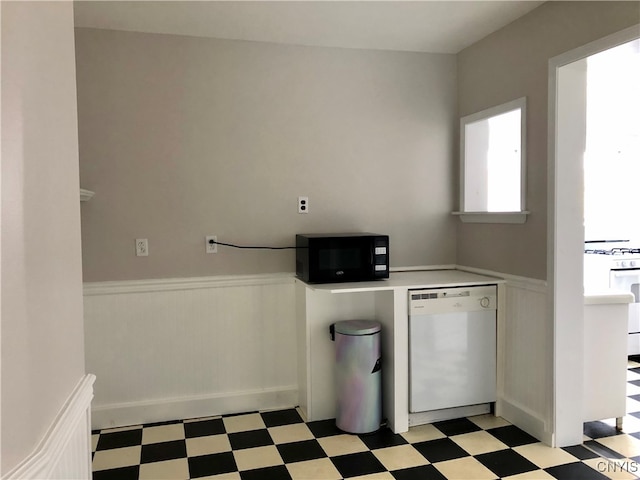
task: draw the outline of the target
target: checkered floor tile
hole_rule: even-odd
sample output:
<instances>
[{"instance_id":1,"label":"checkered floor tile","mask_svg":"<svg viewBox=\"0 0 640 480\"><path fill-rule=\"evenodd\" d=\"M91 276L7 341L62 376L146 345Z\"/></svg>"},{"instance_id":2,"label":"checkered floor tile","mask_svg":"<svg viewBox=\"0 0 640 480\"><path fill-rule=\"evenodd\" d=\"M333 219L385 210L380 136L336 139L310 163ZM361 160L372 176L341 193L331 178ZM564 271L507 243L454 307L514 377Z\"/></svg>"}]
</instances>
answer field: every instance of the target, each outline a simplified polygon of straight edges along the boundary
<instances>
[{"instance_id":1,"label":"checkered floor tile","mask_svg":"<svg viewBox=\"0 0 640 480\"><path fill-rule=\"evenodd\" d=\"M406 434L394 434L388 429L365 435L351 435L337 430L334 421L304 422L296 409L187 420L103 430L93 434L93 480L194 479L282 479L305 480L371 479L422 480L465 479L578 479L637 478L640 470L640 365L631 361L628 373L630 406L639 406L624 418L624 434L615 430L615 420L585 423L583 445L552 449L499 417L484 415L413 427Z\"/></svg>"}]
</instances>

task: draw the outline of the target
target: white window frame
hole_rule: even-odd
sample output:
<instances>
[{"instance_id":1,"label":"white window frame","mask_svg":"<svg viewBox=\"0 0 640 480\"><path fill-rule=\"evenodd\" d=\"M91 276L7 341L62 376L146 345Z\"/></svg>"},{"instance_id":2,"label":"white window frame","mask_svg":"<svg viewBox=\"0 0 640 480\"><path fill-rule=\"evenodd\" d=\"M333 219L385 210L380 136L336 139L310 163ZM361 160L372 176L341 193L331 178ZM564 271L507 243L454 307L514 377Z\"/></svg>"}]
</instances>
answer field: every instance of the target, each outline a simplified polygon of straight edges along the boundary
<instances>
[{"instance_id":1,"label":"white window frame","mask_svg":"<svg viewBox=\"0 0 640 480\"><path fill-rule=\"evenodd\" d=\"M460 119L460 179L459 186L460 196L459 200L460 210L452 213L466 223L524 223L529 213L525 208L526 200L526 96L506 103L465 116ZM512 111L520 108L521 113L520 132L521 147L520 152L520 196L520 210L512 212L472 211L465 211L465 172L466 168L465 147L465 134L467 125Z\"/></svg>"}]
</instances>

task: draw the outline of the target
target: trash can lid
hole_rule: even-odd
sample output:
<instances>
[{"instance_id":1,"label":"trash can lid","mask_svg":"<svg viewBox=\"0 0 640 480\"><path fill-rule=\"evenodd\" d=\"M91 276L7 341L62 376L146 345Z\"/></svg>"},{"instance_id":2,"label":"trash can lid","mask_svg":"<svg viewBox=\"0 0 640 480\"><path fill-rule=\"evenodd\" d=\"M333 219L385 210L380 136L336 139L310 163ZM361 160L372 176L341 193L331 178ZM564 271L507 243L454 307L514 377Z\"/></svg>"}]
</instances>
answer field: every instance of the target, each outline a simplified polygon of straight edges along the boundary
<instances>
[{"instance_id":1,"label":"trash can lid","mask_svg":"<svg viewBox=\"0 0 640 480\"><path fill-rule=\"evenodd\" d=\"M357 336L362 335L369 335L381 331L381 325L379 322L368 320L349 320L346 321L335 322L335 332L340 334Z\"/></svg>"}]
</instances>

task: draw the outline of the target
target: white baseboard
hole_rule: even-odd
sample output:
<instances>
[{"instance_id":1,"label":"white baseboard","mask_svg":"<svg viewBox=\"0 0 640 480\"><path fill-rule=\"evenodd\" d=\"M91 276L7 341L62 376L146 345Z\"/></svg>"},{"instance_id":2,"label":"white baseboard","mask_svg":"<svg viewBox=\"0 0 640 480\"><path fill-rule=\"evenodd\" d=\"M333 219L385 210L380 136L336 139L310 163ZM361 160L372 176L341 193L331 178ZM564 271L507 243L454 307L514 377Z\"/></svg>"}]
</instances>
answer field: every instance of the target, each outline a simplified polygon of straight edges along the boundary
<instances>
[{"instance_id":1,"label":"white baseboard","mask_svg":"<svg viewBox=\"0 0 640 480\"><path fill-rule=\"evenodd\" d=\"M460 407L450 408L409 414L409 426L412 427L420 425L432 423L445 420L456 419L464 417L480 415L490 413L491 409L491 405L487 403Z\"/></svg>"},{"instance_id":2,"label":"white baseboard","mask_svg":"<svg viewBox=\"0 0 640 480\"><path fill-rule=\"evenodd\" d=\"M33 452L16 467L3 476L3 480L21 480L36 479L40 480L55 479L89 479L91 475L91 412L90 407L93 396L93 384L96 376L90 375L85 375L74 389L43 438Z\"/></svg>"},{"instance_id":3,"label":"white baseboard","mask_svg":"<svg viewBox=\"0 0 640 480\"><path fill-rule=\"evenodd\" d=\"M261 410L292 408L298 405L298 387L294 385L276 388L244 392L235 392L212 395L207 395L179 398L165 398L155 401L145 401L97 406L93 406L92 417L92 429L99 429L183 419L207 417Z\"/></svg>"},{"instance_id":4,"label":"white baseboard","mask_svg":"<svg viewBox=\"0 0 640 480\"><path fill-rule=\"evenodd\" d=\"M547 445L553 445L553 434L547 427L545 421L534 412L529 411L524 407L507 399L503 398L500 403L500 410L499 415L503 418L531 435Z\"/></svg>"}]
</instances>

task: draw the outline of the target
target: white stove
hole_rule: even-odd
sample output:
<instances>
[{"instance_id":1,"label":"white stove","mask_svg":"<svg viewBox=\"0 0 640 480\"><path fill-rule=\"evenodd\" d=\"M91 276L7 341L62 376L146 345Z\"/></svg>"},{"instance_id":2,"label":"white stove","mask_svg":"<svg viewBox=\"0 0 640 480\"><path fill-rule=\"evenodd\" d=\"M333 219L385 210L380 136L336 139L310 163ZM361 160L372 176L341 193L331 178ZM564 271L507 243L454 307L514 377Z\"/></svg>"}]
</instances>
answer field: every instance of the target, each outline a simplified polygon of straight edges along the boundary
<instances>
[{"instance_id":1,"label":"white stove","mask_svg":"<svg viewBox=\"0 0 640 480\"><path fill-rule=\"evenodd\" d=\"M584 260L584 290L596 292L609 289L634 293L635 303L630 304L629 319L629 326L628 355L640 355L640 242L620 241L605 241L601 242L586 242Z\"/></svg>"}]
</instances>

